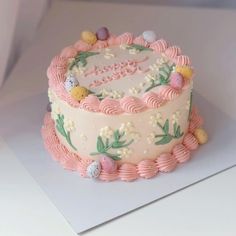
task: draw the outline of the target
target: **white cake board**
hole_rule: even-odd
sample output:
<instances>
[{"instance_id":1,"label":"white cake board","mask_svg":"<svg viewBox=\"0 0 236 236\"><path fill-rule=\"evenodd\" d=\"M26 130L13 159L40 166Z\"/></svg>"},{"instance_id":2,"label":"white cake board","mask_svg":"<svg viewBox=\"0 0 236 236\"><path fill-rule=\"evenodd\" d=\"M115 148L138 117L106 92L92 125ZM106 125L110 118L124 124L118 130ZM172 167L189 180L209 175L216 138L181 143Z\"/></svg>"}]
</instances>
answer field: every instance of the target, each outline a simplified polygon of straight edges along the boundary
<instances>
[{"instance_id":1,"label":"white cake board","mask_svg":"<svg viewBox=\"0 0 236 236\"><path fill-rule=\"evenodd\" d=\"M116 181L108 183L81 178L77 172L65 171L57 162L53 161L44 148L40 132L48 96L45 93L17 103L10 107L6 107L1 110L0 125L0 133L25 167L46 193L51 200L72 226L77 233L82 232L149 203L195 183L235 165L236 165L235 150L236 139L235 135L236 131L236 126L234 121L229 118L222 112L209 103L198 94L194 94L194 102L200 108L200 112L206 120L205 128L208 132L210 139L208 144L200 147L197 151L192 154L192 160L179 166L174 172L165 174L160 174L155 178L148 180L139 180L134 182L128 183Z\"/></svg>"}]
</instances>

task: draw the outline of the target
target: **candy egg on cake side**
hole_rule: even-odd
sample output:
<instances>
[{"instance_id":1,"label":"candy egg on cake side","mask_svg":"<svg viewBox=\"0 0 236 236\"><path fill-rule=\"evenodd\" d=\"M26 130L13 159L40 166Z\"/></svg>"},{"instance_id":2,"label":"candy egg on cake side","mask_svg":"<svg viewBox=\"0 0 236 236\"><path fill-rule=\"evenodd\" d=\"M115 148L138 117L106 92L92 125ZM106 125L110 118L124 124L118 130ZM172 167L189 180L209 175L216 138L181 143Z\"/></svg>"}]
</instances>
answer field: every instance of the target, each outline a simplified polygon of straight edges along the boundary
<instances>
[{"instance_id":1,"label":"candy egg on cake side","mask_svg":"<svg viewBox=\"0 0 236 236\"><path fill-rule=\"evenodd\" d=\"M99 161L93 161L87 168L86 173L88 177L92 178L96 178L100 175L101 171L101 165Z\"/></svg>"},{"instance_id":2,"label":"candy egg on cake side","mask_svg":"<svg viewBox=\"0 0 236 236\"><path fill-rule=\"evenodd\" d=\"M98 40L103 40L101 41L106 40L109 38L109 31L106 27L103 27L99 28L96 32L96 36Z\"/></svg>"},{"instance_id":3,"label":"candy egg on cake side","mask_svg":"<svg viewBox=\"0 0 236 236\"><path fill-rule=\"evenodd\" d=\"M80 86L75 86L77 87L73 87L70 91L70 94L72 97L73 98L77 101L79 101L79 102L90 94L90 92L87 88Z\"/></svg>"}]
</instances>

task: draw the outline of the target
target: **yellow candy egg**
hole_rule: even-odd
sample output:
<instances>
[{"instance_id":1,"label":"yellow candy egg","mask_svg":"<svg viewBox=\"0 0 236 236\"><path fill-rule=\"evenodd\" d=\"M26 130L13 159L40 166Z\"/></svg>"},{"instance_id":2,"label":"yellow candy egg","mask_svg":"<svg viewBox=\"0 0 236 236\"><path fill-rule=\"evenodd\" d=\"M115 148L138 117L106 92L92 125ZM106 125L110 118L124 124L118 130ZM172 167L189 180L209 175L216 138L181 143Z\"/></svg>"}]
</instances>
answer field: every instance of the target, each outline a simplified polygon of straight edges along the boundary
<instances>
[{"instance_id":1,"label":"yellow candy egg","mask_svg":"<svg viewBox=\"0 0 236 236\"><path fill-rule=\"evenodd\" d=\"M176 72L180 73L185 79L191 79L193 75L193 69L191 67L187 66L176 66Z\"/></svg>"},{"instance_id":2,"label":"yellow candy egg","mask_svg":"<svg viewBox=\"0 0 236 236\"><path fill-rule=\"evenodd\" d=\"M81 34L81 38L84 42L92 45L96 43L97 39L96 34L92 33L94 32L88 31L83 31Z\"/></svg>"},{"instance_id":3,"label":"yellow candy egg","mask_svg":"<svg viewBox=\"0 0 236 236\"><path fill-rule=\"evenodd\" d=\"M197 140L199 144L205 144L208 140L208 136L205 130L201 128L197 128L196 130L195 128L194 135Z\"/></svg>"},{"instance_id":4,"label":"yellow candy egg","mask_svg":"<svg viewBox=\"0 0 236 236\"><path fill-rule=\"evenodd\" d=\"M90 93L88 89L84 87L77 86L73 88L72 88L70 92L71 95L75 100L80 101L89 95Z\"/></svg>"}]
</instances>

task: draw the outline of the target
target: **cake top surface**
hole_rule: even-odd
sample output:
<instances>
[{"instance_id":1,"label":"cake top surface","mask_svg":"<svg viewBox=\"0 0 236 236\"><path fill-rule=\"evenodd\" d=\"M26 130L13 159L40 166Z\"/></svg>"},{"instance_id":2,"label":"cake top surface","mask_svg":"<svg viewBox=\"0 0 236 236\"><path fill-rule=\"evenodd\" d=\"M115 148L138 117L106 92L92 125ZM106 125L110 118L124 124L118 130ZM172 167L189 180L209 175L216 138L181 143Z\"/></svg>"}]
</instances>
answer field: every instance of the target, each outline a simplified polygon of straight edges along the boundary
<instances>
[{"instance_id":1,"label":"cake top surface","mask_svg":"<svg viewBox=\"0 0 236 236\"><path fill-rule=\"evenodd\" d=\"M61 53L52 60L47 72L50 90L55 92L61 99L66 101L69 105L94 112L102 112L109 115L114 115L122 113L138 113L150 108L156 108L173 99L189 86L193 73L189 57L181 54L181 49L177 46L168 46L168 43L162 39L158 39L153 31L146 31L141 35L135 38L131 33L125 33L117 37L110 34L107 28L103 27L97 31L96 35L89 31L82 32L81 39L73 45L63 49Z\"/></svg>"}]
</instances>

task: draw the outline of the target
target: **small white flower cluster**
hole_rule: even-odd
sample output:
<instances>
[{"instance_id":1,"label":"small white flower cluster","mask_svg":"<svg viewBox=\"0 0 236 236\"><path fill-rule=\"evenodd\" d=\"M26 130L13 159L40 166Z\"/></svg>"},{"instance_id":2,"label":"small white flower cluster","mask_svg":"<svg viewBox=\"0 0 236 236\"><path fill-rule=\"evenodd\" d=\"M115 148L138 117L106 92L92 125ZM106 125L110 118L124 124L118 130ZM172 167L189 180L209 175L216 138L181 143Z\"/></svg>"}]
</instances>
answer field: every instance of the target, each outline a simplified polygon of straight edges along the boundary
<instances>
[{"instance_id":1,"label":"small white flower cluster","mask_svg":"<svg viewBox=\"0 0 236 236\"><path fill-rule=\"evenodd\" d=\"M110 90L103 88L105 89L103 89L99 92L102 96L103 98L108 97L116 99L119 99L123 97L124 96L124 92L116 90L114 90L108 89Z\"/></svg>"},{"instance_id":2,"label":"small white flower cluster","mask_svg":"<svg viewBox=\"0 0 236 236\"><path fill-rule=\"evenodd\" d=\"M155 75L157 74L149 73L145 76L145 80L150 83L151 82L158 80L158 76Z\"/></svg>"},{"instance_id":3,"label":"small white flower cluster","mask_svg":"<svg viewBox=\"0 0 236 236\"><path fill-rule=\"evenodd\" d=\"M187 110L189 110L190 104L190 100L191 99L187 100L185 108Z\"/></svg>"},{"instance_id":4,"label":"small white flower cluster","mask_svg":"<svg viewBox=\"0 0 236 236\"><path fill-rule=\"evenodd\" d=\"M72 70L68 73L71 73L68 75L72 75L76 77L77 77L84 74L85 70L86 70L84 66L79 62L79 65L78 66L74 66Z\"/></svg>"},{"instance_id":5,"label":"small white flower cluster","mask_svg":"<svg viewBox=\"0 0 236 236\"><path fill-rule=\"evenodd\" d=\"M155 141L155 135L157 135L153 132L151 132L147 137L147 141L149 144L153 144Z\"/></svg>"},{"instance_id":6,"label":"small white flower cluster","mask_svg":"<svg viewBox=\"0 0 236 236\"><path fill-rule=\"evenodd\" d=\"M150 116L150 120L149 123L154 127L158 126L157 125L157 123L162 123L163 120L162 119L161 113L159 112L156 113Z\"/></svg>"},{"instance_id":7,"label":"small white flower cluster","mask_svg":"<svg viewBox=\"0 0 236 236\"><path fill-rule=\"evenodd\" d=\"M119 129L119 130L122 134L123 131L127 137L134 140L136 142L140 140L141 136L141 134L140 133L136 131L134 124L132 122L128 122L126 123L122 123Z\"/></svg>"},{"instance_id":8,"label":"small white flower cluster","mask_svg":"<svg viewBox=\"0 0 236 236\"><path fill-rule=\"evenodd\" d=\"M168 60L165 56L164 53L163 56L160 58L156 60L156 65L159 66L159 67L168 62Z\"/></svg>"},{"instance_id":9,"label":"small white flower cluster","mask_svg":"<svg viewBox=\"0 0 236 236\"><path fill-rule=\"evenodd\" d=\"M106 59L110 59L115 57L115 54L111 53L111 49L109 48L105 48L104 58Z\"/></svg>"},{"instance_id":10,"label":"small white flower cluster","mask_svg":"<svg viewBox=\"0 0 236 236\"><path fill-rule=\"evenodd\" d=\"M149 68L151 71L155 71L158 72L159 70L159 65L156 63L155 63L151 65L150 64Z\"/></svg>"},{"instance_id":11,"label":"small white flower cluster","mask_svg":"<svg viewBox=\"0 0 236 236\"><path fill-rule=\"evenodd\" d=\"M61 113L59 105L55 102L54 101L51 105L51 116L53 120L56 120L58 118L58 114L60 114Z\"/></svg>"},{"instance_id":12,"label":"small white flower cluster","mask_svg":"<svg viewBox=\"0 0 236 236\"><path fill-rule=\"evenodd\" d=\"M138 50L134 48L130 49L129 50L129 54L134 55L140 52L138 51L140 50Z\"/></svg>"},{"instance_id":13,"label":"small white flower cluster","mask_svg":"<svg viewBox=\"0 0 236 236\"><path fill-rule=\"evenodd\" d=\"M48 89L48 94L49 102L53 103L52 102L54 101L54 97L52 92L51 89Z\"/></svg>"},{"instance_id":14,"label":"small white flower cluster","mask_svg":"<svg viewBox=\"0 0 236 236\"><path fill-rule=\"evenodd\" d=\"M136 95L140 93L141 91L141 89L137 87L133 87L129 89L129 93L133 95Z\"/></svg>"},{"instance_id":15,"label":"small white flower cluster","mask_svg":"<svg viewBox=\"0 0 236 236\"><path fill-rule=\"evenodd\" d=\"M108 126L106 126L102 128L101 127L99 135L103 138L107 138L108 139L113 137L113 134L114 132L112 128Z\"/></svg>"},{"instance_id":16,"label":"small white flower cluster","mask_svg":"<svg viewBox=\"0 0 236 236\"><path fill-rule=\"evenodd\" d=\"M142 88L147 84L144 82L140 82L139 85L140 88Z\"/></svg>"},{"instance_id":17,"label":"small white flower cluster","mask_svg":"<svg viewBox=\"0 0 236 236\"><path fill-rule=\"evenodd\" d=\"M75 125L73 121L69 119L65 118L64 123L64 127L67 132L70 132L75 130Z\"/></svg>"},{"instance_id":18,"label":"small white flower cluster","mask_svg":"<svg viewBox=\"0 0 236 236\"><path fill-rule=\"evenodd\" d=\"M179 110L177 110L174 114L173 112L172 119L172 124L178 123L179 119L181 114Z\"/></svg>"},{"instance_id":19,"label":"small white flower cluster","mask_svg":"<svg viewBox=\"0 0 236 236\"><path fill-rule=\"evenodd\" d=\"M120 47L121 49L126 50L128 46L127 44L121 44Z\"/></svg>"},{"instance_id":20,"label":"small white flower cluster","mask_svg":"<svg viewBox=\"0 0 236 236\"><path fill-rule=\"evenodd\" d=\"M126 147L127 148L122 148L118 150L117 149L117 154L121 156L120 157L123 159L124 158L128 158L133 152L131 149Z\"/></svg>"}]
</instances>

